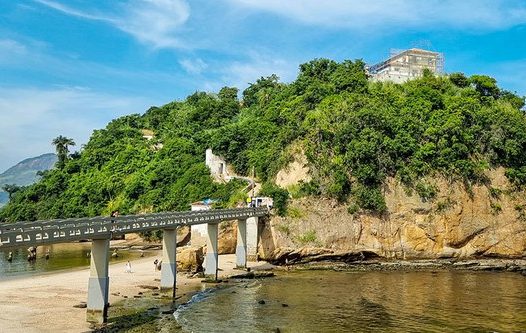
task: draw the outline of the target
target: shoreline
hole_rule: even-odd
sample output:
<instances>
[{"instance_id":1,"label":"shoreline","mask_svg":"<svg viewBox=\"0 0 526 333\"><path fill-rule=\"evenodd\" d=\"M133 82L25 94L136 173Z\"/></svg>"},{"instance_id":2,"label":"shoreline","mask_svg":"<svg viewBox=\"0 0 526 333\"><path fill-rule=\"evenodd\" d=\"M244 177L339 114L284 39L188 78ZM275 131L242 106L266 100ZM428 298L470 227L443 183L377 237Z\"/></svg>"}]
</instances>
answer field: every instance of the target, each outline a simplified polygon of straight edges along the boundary
<instances>
[{"instance_id":1,"label":"shoreline","mask_svg":"<svg viewBox=\"0 0 526 333\"><path fill-rule=\"evenodd\" d=\"M2 302L2 311L0 311L0 326L4 332L22 332L26 333L41 332L89 332L95 327L86 321L86 309L77 307L87 301L87 293L89 273L89 267L70 269L58 272L51 272L34 276L22 276L9 280L0 280L0 298ZM112 306L124 300L146 297L149 292L158 288L160 279L160 271L155 270L153 262L155 258L162 258L161 250L152 256L130 260L132 273L125 273L125 262L113 263L109 265L109 276L110 280L109 293L109 319L112 319ZM177 292L185 294L192 290L197 290L203 286L202 279L187 277L187 272L178 272L177 277ZM219 255L219 278L223 279L229 276L244 271L235 269L235 254ZM263 261L256 263L249 263L249 267L259 267L265 264ZM161 298L172 301L171 297L165 296Z\"/></svg>"},{"instance_id":2,"label":"shoreline","mask_svg":"<svg viewBox=\"0 0 526 333\"><path fill-rule=\"evenodd\" d=\"M477 259L412 259L400 260L386 259L368 260L348 262L335 260L299 262L289 265L275 266L277 270L319 270L354 271L419 271L448 270L455 271L459 270L466 271L515 272L526 276L526 259L520 259L481 258Z\"/></svg>"},{"instance_id":3,"label":"shoreline","mask_svg":"<svg viewBox=\"0 0 526 333\"><path fill-rule=\"evenodd\" d=\"M86 322L86 309L74 307L86 302L89 272L89 267L68 269L63 271L48 272L37 276L23 276L0 281L0 299L2 299L2 310L0 314L0 327L7 332L85 332L98 328ZM469 259L463 260L441 259L421 259L417 260L371 260L351 262L321 261L279 266L270 265L265 262L249 262L252 271L273 269L277 271L325 270L346 271L434 271L460 270L469 271L515 272L526 276L526 259ZM110 288L109 303L109 321L119 319L119 312L132 312L138 309L140 304L147 304L168 312L171 308L167 304L172 302L171 295L157 291L161 272L155 270L153 259L161 257L161 251L157 250L152 256L130 260L132 273L125 273L125 262L109 264ZM215 283L204 283L202 279L188 277L186 272L179 272L177 276L177 299L181 302ZM219 279L224 279L247 271L235 269L235 254L219 255Z\"/></svg>"}]
</instances>

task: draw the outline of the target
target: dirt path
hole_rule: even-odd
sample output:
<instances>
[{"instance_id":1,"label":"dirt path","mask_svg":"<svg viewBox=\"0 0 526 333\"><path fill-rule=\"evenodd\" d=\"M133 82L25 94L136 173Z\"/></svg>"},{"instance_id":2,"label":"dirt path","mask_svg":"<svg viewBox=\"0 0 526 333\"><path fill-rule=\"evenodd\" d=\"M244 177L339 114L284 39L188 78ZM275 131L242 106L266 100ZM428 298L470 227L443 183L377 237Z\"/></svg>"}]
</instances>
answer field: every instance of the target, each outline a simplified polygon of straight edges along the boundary
<instances>
[{"instance_id":1,"label":"dirt path","mask_svg":"<svg viewBox=\"0 0 526 333\"><path fill-rule=\"evenodd\" d=\"M87 292L89 269L85 269L48 274L4 281L0 281L0 332L84 332L89 331L89 325L86 321L86 309L74 308L73 306L87 301ZM131 297L144 290L140 285L159 286L160 272L154 269L153 260L161 257L160 250L156 257L141 258L131 261L132 273L125 273L125 263L118 263L110 265L109 271L110 279L110 304L119 300L125 295ZM220 277L231 275L235 272L235 255L221 255L219 259ZM177 285L201 284L200 279L191 279L186 277L184 273L177 276ZM119 296L111 295L118 292Z\"/></svg>"}]
</instances>

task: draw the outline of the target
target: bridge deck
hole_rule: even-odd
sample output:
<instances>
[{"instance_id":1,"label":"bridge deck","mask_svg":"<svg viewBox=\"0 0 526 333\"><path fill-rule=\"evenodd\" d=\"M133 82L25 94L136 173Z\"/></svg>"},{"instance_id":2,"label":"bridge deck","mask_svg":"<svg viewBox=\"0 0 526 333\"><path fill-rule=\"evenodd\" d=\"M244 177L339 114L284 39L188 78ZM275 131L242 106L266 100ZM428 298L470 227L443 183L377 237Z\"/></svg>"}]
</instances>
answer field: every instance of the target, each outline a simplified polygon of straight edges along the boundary
<instances>
[{"instance_id":1,"label":"bridge deck","mask_svg":"<svg viewBox=\"0 0 526 333\"><path fill-rule=\"evenodd\" d=\"M0 225L0 249L24 246L33 246L45 244L62 243L90 239L108 239L115 235L148 231L152 230L176 228L180 226L210 223L217 223L230 220L245 219L251 217L268 215L268 207L252 208L220 209L214 210L179 212L171 212L109 217L59 219L46 221L20 222Z\"/></svg>"}]
</instances>

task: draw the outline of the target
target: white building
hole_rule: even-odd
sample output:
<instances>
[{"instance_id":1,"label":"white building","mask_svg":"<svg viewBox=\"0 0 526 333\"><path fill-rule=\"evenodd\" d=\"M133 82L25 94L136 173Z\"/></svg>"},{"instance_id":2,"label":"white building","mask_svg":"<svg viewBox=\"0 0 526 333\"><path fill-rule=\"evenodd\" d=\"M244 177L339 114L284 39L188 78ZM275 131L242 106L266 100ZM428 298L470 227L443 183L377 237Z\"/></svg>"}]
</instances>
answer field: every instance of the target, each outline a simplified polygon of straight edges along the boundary
<instances>
[{"instance_id":1,"label":"white building","mask_svg":"<svg viewBox=\"0 0 526 333\"><path fill-rule=\"evenodd\" d=\"M412 79L422 77L424 69L428 69L433 73L442 75L444 63L444 58L442 53L413 48L408 50L391 52L391 56L386 60L368 68L369 75L373 81L391 81L397 83L402 83Z\"/></svg>"},{"instance_id":2,"label":"white building","mask_svg":"<svg viewBox=\"0 0 526 333\"><path fill-rule=\"evenodd\" d=\"M227 170L227 165L225 160L221 157L217 155L213 154L212 149L207 149L205 155L205 162L206 166L210 169L211 175L217 180L222 181L229 180L229 173Z\"/></svg>"}]
</instances>

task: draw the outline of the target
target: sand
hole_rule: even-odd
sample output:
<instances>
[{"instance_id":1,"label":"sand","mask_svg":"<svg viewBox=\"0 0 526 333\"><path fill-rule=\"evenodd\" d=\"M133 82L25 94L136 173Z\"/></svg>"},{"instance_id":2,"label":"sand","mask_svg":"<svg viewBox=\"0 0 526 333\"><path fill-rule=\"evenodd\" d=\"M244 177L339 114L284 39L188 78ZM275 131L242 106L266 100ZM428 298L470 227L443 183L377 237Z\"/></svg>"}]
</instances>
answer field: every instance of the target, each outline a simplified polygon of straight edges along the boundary
<instances>
[{"instance_id":1,"label":"sand","mask_svg":"<svg viewBox=\"0 0 526 333\"><path fill-rule=\"evenodd\" d=\"M4 281L0 281L0 332L84 332L89 331L90 325L86 321L86 309L72 307L87 301L87 292L89 273L89 268L84 269L47 274ZM161 258L160 250L157 255L153 257L142 258L131 261L132 273L125 273L125 262L117 263L109 265L110 287L110 304L123 299L123 294L132 297L141 291L146 291L139 286L159 286L160 272L155 270L153 262L156 257ZM228 276L240 271L234 270L235 264L235 255L220 255L219 259L220 277ZM190 279L183 272L177 275L177 288L191 284L201 284L200 279ZM119 293L118 297L112 294Z\"/></svg>"}]
</instances>

